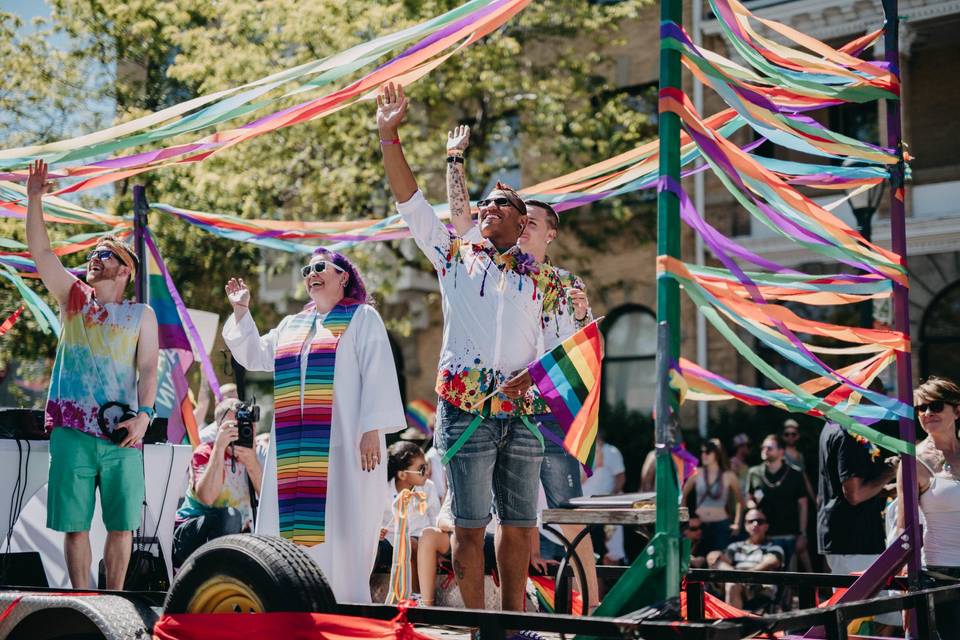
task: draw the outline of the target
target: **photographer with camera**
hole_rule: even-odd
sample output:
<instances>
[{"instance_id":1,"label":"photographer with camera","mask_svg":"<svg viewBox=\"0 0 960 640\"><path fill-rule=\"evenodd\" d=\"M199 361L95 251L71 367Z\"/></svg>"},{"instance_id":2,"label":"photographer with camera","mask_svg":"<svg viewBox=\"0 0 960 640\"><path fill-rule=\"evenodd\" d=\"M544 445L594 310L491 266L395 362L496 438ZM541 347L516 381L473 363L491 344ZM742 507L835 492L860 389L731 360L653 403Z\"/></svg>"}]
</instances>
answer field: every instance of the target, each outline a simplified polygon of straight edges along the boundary
<instances>
[{"instance_id":1,"label":"photographer with camera","mask_svg":"<svg viewBox=\"0 0 960 640\"><path fill-rule=\"evenodd\" d=\"M215 441L201 443L193 453L190 471L190 484L184 501L176 515L172 561L175 568L180 567L190 554L206 542L225 535L251 531L253 527L255 496L259 496L263 469L253 447L256 420L259 416L259 408L232 398L221 401L215 409L215 419L218 429Z\"/></svg>"},{"instance_id":2,"label":"photographer with camera","mask_svg":"<svg viewBox=\"0 0 960 640\"><path fill-rule=\"evenodd\" d=\"M122 590L132 549L132 531L141 524L141 508L145 493L141 444L152 416L157 387L158 331L156 316L150 307L124 298L125 291L139 264L136 255L114 236L101 236L88 256L85 283L68 271L52 248L43 219L42 197L50 190L46 163L37 160L28 170L26 232L27 246L46 289L58 301L62 325L45 408L45 427L50 434L50 459L47 506L47 527L64 533L64 554L72 587L79 589L91 588L93 560L89 532L99 491L107 537L103 551L107 589Z\"/></svg>"}]
</instances>

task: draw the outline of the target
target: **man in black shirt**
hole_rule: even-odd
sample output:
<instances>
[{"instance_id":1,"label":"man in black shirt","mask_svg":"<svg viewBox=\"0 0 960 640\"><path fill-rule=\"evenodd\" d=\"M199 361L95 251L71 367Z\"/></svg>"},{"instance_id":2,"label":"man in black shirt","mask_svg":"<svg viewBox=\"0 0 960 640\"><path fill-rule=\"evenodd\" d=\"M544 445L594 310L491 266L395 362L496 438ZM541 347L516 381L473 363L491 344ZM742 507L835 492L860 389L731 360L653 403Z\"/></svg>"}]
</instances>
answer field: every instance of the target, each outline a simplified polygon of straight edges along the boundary
<instances>
[{"instance_id":1,"label":"man in black shirt","mask_svg":"<svg viewBox=\"0 0 960 640\"><path fill-rule=\"evenodd\" d=\"M769 524L767 535L775 539L776 543L783 547L787 557L794 553L805 553L806 543L803 533L807 528L809 503L803 477L801 473L784 462L785 445L779 435L771 434L764 439L761 448L763 464L750 468L747 478L747 491L754 505L765 513Z\"/></svg>"},{"instance_id":2,"label":"man in black shirt","mask_svg":"<svg viewBox=\"0 0 960 640\"><path fill-rule=\"evenodd\" d=\"M819 550L825 555L833 573L848 573L865 570L885 548L885 538L883 512L885 505L884 486L894 481L897 466L885 464L880 458L880 451L865 441L860 442L837 424L827 423L821 432L819 446L819 494L821 498L818 514L817 526Z\"/></svg>"}]
</instances>

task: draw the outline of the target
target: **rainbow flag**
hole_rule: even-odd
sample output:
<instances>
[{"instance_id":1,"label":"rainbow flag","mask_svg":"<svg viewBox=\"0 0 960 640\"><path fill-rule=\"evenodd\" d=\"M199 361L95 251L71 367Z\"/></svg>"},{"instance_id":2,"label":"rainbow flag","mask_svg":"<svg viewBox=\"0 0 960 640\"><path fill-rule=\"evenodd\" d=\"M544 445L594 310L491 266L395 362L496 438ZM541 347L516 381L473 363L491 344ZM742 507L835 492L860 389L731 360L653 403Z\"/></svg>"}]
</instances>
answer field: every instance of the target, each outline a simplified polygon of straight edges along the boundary
<instances>
[{"instance_id":1,"label":"rainbow flag","mask_svg":"<svg viewBox=\"0 0 960 640\"><path fill-rule=\"evenodd\" d=\"M168 419L167 427L168 441L178 444L187 439L194 448L199 445L199 430L194 417L194 407L190 398L186 372L194 362L193 351L181 315L181 307L186 312L182 302L155 244L148 233L146 240L147 248L148 300L157 317L160 354L159 362L157 398L155 403L156 415Z\"/></svg>"},{"instance_id":2,"label":"rainbow flag","mask_svg":"<svg viewBox=\"0 0 960 640\"><path fill-rule=\"evenodd\" d=\"M553 613L556 611L555 600L556 592L554 578L547 576L529 576L528 578L535 588L536 596L542 613ZM572 615L583 615L583 602L579 591L573 590Z\"/></svg>"},{"instance_id":3,"label":"rainbow flag","mask_svg":"<svg viewBox=\"0 0 960 640\"><path fill-rule=\"evenodd\" d=\"M405 415L408 426L416 429L425 434L428 438L432 436L435 422L436 406L435 404L425 400L417 399L406 404L405 411Z\"/></svg>"},{"instance_id":4,"label":"rainbow flag","mask_svg":"<svg viewBox=\"0 0 960 640\"><path fill-rule=\"evenodd\" d=\"M595 455L601 382L601 365L603 354L602 339L596 319L529 366L528 370L534 383L565 433L563 447L587 468L592 469Z\"/></svg>"}]
</instances>

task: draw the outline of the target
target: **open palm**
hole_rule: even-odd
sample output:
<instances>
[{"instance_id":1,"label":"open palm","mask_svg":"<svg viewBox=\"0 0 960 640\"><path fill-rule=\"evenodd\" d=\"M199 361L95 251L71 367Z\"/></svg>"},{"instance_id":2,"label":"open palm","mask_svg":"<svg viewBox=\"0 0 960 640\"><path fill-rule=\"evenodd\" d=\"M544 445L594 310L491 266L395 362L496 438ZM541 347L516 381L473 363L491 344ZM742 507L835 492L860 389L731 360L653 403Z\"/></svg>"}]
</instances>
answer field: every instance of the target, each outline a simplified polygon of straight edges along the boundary
<instances>
[{"instance_id":1,"label":"open palm","mask_svg":"<svg viewBox=\"0 0 960 640\"><path fill-rule=\"evenodd\" d=\"M402 86L391 83L386 83L377 96L377 124L381 134L387 133L392 135L397 131L406 113L408 102L404 94Z\"/></svg>"},{"instance_id":2,"label":"open palm","mask_svg":"<svg viewBox=\"0 0 960 640\"><path fill-rule=\"evenodd\" d=\"M466 125L459 125L452 131L448 132L447 149L448 153L453 152L464 152L469 145L470 128Z\"/></svg>"}]
</instances>

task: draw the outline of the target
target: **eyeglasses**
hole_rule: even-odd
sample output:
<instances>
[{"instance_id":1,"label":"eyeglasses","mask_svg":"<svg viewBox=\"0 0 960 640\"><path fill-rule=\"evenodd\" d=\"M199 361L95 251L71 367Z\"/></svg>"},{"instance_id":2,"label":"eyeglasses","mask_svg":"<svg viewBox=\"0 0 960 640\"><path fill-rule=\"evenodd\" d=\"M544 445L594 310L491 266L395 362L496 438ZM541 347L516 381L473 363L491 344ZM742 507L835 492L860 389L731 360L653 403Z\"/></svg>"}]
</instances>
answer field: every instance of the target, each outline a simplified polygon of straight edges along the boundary
<instances>
[{"instance_id":1,"label":"eyeglasses","mask_svg":"<svg viewBox=\"0 0 960 640\"><path fill-rule=\"evenodd\" d=\"M799 433L795 431L785 431L783 434L784 437L798 437Z\"/></svg>"},{"instance_id":2,"label":"eyeglasses","mask_svg":"<svg viewBox=\"0 0 960 640\"><path fill-rule=\"evenodd\" d=\"M515 206L508 198L504 197L498 197L496 198L479 200L477 203L477 207L483 207L488 206L492 204L498 206L496 207L501 207L509 205L511 206Z\"/></svg>"},{"instance_id":3,"label":"eyeglasses","mask_svg":"<svg viewBox=\"0 0 960 640\"><path fill-rule=\"evenodd\" d=\"M312 272L317 273L321 273L325 271L328 265L332 267L340 273L345 273L344 269L332 262L329 262L322 260L306 265L301 268L301 274L303 278L307 278Z\"/></svg>"},{"instance_id":4,"label":"eyeglasses","mask_svg":"<svg viewBox=\"0 0 960 640\"><path fill-rule=\"evenodd\" d=\"M746 520L747 525L748 524L753 524L762 525L767 524L767 520L765 519L756 518L754 519L750 519Z\"/></svg>"},{"instance_id":5,"label":"eyeglasses","mask_svg":"<svg viewBox=\"0 0 960 640\"><path fill-rule=\"evenodd\" d=\"M711 450L704 449L700 451L701 455L712 454L716 452L712 450Z\"/></svg>"},{"instance_id":6,"label":"eyeglasses","mask_svg":"<svg viewBox=\"0 0 960 640\"><path fill-rule=\"evenodd\" d=\"M87 260L88 262L95 258L96 258L102 261L113 258L119 262L119 257L116 253L108 249L92 250L87 256Z\"/></svg>"},{"instance_id":7,"label":"eyeglasses","mask_svg":"<svg viewBox=\"0 0 960 640\"><path fill-rule=\"evenodd\" d=\"M760 448L763 450L776 450L780 448L776 445L769 444L765 444Z\"/></svg>"},{"instance_id":8,"label":"eyeglasses","mask_svg":"<svg viewBox=\"0 0 960 640\"><path fill-rule=\"evenodd\" d=\"M946 404L944 400L935 400L928 403L924 403L915 405L915 409L918 414L926 412L928 410L932 413L939 413L944 410Z\"/></svg>"},{"instance_id":9,"label":"eyeglasses","mask_svg":"<svg viewBox=\"0 0 960 640\"><path fill-rule=\"evenodd\" d=\"M426 474L427 466L426 464L422 464L416 469L407 469L403 471L406 473L410 473L418 475L422 477Z\"/></svg>"},{"instance_id":10,"label":"eyeglasses","mask_svg":"<svg viewBox=\"0 0 960 640\"><path fill-rule=\"evenodd\" d=\"M686 527L686 531L697 532L701 530L701 526L690 526Z\"/></svg>"}]
</instances>

